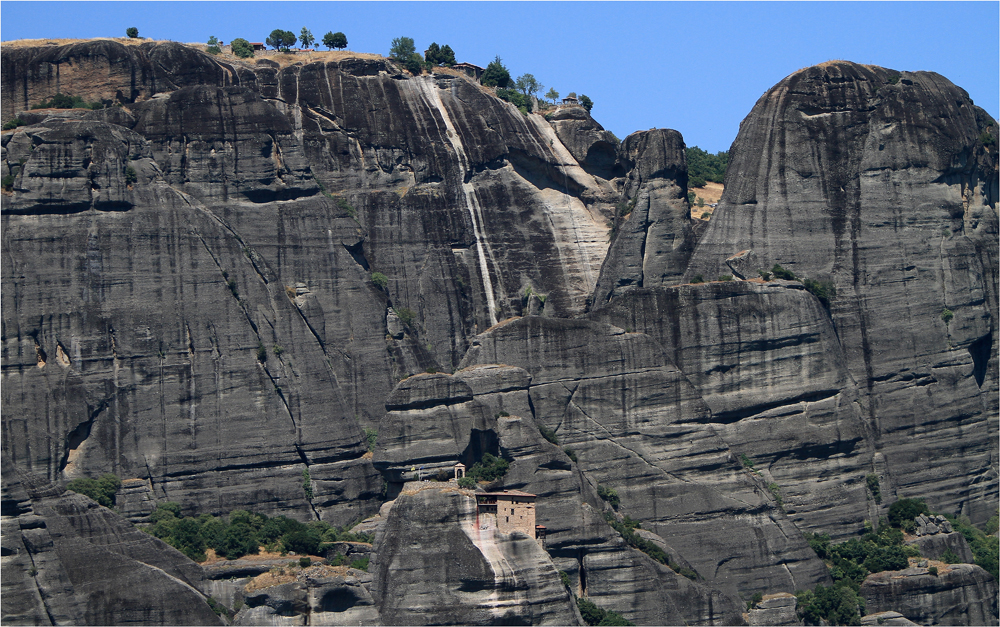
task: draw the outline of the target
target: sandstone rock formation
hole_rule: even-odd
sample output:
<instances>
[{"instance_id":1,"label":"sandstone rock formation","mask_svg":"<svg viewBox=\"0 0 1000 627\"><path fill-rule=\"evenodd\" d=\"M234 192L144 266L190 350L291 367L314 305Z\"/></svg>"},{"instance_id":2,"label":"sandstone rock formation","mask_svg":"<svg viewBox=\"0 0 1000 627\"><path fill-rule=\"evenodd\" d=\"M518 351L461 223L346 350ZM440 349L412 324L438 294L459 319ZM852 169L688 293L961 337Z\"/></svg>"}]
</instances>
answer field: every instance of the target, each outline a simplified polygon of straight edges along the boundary
<instances>
[{"instance_id":1,"label":"sandstone rock formation","mask_svg":"<svg viewBox=\"0 0 1000 627\"><path fill-rule=\"evenodd\" d=\"M928 574L928 568L910 568L900 571L888 571L870 575L861 586L860 594L865 598L867 612L874 613L893 610L920 625L989 625L998 623L997 583L988 573L978 566L967 564L955 564L940 569L937 575Z\"/></svg>"},{"instance_id":2,"label":"sandstone rock formation","mask_svg":"<svg viewBox=\"0 0 1000 627\"><path fill-rule=\"evenodd\" d=\"M199 566L165 543L136 529L111 511L98 505L88 498L65 490L29 473L14 469L5 459L3 477L3 557L3 590L2 617L4 624L121 624L125 623L206 625L223 624L209 606L202 591L204 576Z\"/></svg>"},{"instance_id":3,"label":"sandstone rock formation","mask_svg":"<svg viewBox=\"0 0 1000 627\"><path fill-rule=\"evenodd\" d=\"M4 622L217 622L201 591L243 607L239 624L580 623L572 592L639 624L715 624L737 621L754 592L809 589L831 577L801 535L804 530L851 537L899 496L924 497L932 509L985 521L997 508L998 181L994 121L943 77L837 62L798 71L761 97L734 142L724 197L704 232L689 219L684 142L677 131L653 128L618 142L581 108L561 107L549 118L521 113L470 78L443 71L412 77L384 58L281 64L266 59L228 64L180 44L95 42L2 50L3 122L18 115L26 125L1 135L0 171L13 182L2 198L2 400L4 469ZM316 569L273 585L244 587L263 567L233 563L202 570L83 498L38 483L7 480L28 470L54 483L113 471L124 480L118 503L124 516L141 523L158 501L178 501L184 514L223 514L242 508L376 531L370 573ZM896 610L915 622L996 621L995 586L981 568L955 564L934 578L922 571L868 579L869 612ZM546 542L475 528L475 502L453 483L419 485L414 478L480 460L487 451L512 461L502 487L535 493ZM101 591L96 562L153 589L146 606L85 601ZM104 110L26 110L58 92L106 102ZM635 535L662 551L671 567L630 546L614 527L628 516L641 524ZM960 546L928 520L918 541L928 554ZM818 284L756 278L777 263ZM784 595L766 608L770 620L789 620L795 610ZM879 505L865 477L874 473L882 487Z\"/></svg>"},{"instance_id":4,"label":"sandstone rock formation","mask_svg":"<svg viewBox=\"0 0 1000 627\"><path fill-rule=\"evenodd\" d=\"M684 276L689 279L701 273L707 280L728 272L725 260L741 250L753 250L765 271L776 263L802 277L832 283L837 293L829 302L829 314L860 397L857 401L872 443L886 460L885 492L926 496L932 509L964 513L980 523L997 511L997 266L997 155L980 138L995 122L960 89L941 76L927 72L902 72L844 62L832 62L795 72L763 95L743 124L731 152L725 191Z\"/></svg>"}]
</instances>

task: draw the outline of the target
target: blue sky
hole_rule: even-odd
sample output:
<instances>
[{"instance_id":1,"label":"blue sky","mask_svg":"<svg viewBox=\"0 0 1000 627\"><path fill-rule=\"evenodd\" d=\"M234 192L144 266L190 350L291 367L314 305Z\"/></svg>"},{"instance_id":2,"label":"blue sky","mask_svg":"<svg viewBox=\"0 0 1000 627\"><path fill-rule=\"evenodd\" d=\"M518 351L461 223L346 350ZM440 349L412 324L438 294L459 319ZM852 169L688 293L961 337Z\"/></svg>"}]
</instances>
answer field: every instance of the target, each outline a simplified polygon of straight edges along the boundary
<instances>
[{"instance_id":1,"label":"blue sky","mask_svg":"<svg viewBox=\"0 0 1000 627\"><path fill-rule=\"evenodd\" d=\"M411 36L421 52L433 41L453 47L459 60L484 66L498 54L514 76L530 72L548 89L586 94L594 101L593 117L621 138L634 131L663 126L681 131L687 143L714 152L728 149L742 120L765 91L793 71L834 58L903 70L934 70L968 91L975 102L996 118L1000 109L1000 2L545 2L21 2L6 0L0 4L0 39L119 37L132 25L145 37L202 43L212 34L225 41L238 37L260 42L276 27L298 34L304 25L318 38L328 31L344 31L351 50L387 54L393 37Z\"/></svg>"}]
</instances>

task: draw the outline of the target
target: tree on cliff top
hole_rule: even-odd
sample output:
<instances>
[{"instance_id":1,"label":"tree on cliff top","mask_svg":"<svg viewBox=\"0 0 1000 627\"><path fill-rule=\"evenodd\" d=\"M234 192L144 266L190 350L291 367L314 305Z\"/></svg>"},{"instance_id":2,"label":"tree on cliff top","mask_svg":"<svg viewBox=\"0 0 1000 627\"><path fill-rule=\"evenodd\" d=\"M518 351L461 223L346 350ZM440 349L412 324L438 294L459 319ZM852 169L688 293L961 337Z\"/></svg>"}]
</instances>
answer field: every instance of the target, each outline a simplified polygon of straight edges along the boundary
<instances>
[{"instance_id":1,"label":"tree on cliff top","mask_svg":"<svg viewBox=\"0 0 1000 627\"><path fill-rule=\"evenodd\" d=\"M138 29L135 27L129 27L126 29L126 33L127 37L132 38L138 38Z\"/></svg>"},{"instance_id":2,"label":"tree on cliff top","mask_svg":"<svg viewBox=\"0 0 1000 627\"><path fill-rule=\"evenodd\" d=\"M292 45L294 45L297 40L296 36L292 32L279 29L274 29L265 41L266 44L276 49L281 49L287 52Z\"/></svg>"},{"instance_id":3,"label":"tree on cliff top","mask_svg":"<svg viewBox=\"0 0 1000 627\"><path fill-rule=\"evenodd\" d=\"M405 62L411 59L412 55L416 52L414 40L408 37L399 37L392 40L390 52L390 57L397 60Z\"/></svg>"},{"instance_id":4,"label":"tree on cliff top","mask_svg":"<svg viewBox=\"0 0 1000 627\"><path fill-rule=\"evenodd\" d=\"M254 55L253 47L246 39L240 38L236 38L231 41L230 47L233 54L240 58L252 58Z\"/></svg>"},{"instance_id":5,"label":"tree on cliff top","mask_svg":"<svg viewBox=\"0 0 1000 627\"><path fill-rule=\"evenodd\" d=\"M302 48L310 48L315 41L315 39L309 29L304 26L301 30L299 38Z\"/></svg>"},{"instance_id":6,"label":"tree on cliff top","mask_svg":"<svg viewBox=\"0 0 1000 627\"><path fill-rule=\"evenodd\" d=\"M581 106L582 106L586 109L589 114L593 107L593 102L588 96L581 94L579 98L579 102Z\"/></svg>"},{"instance_id":7,"label":"tree on cliff top","mask_svg":"<svg viewBox=\"0 0 1000 627\"><path fill-rule=\"evenodd\" d=\"M481 83L486 86L495 86L501 88L505 88L510 84L511 80L509 71L503 64L501 59L498 54L493 61L486 68L482 76Z\"/></svg>"},{"instance_id":8,"label":"tree on cliff top","mask_svg":"<svg viewBox=\"0 0 1000 627\"><path fill-rule=\"evenodd\" d=\"M346 36L343 32L335 32L337 33L329 32L323 37L323 44L329 49L335 48L341 50L347 47L348 43Z\"/></svg>"},{"instance_id":9,"label":"tree on cliff top","mask_svg":"<svg viewBox=\"0 0 1000 627\"><path fill-rule=\"evenodd\" d=\"M543 85L538 82L532 74L527 73L518 77L515 82L515 87L527 96L533 94L544 89Z\"/></svg>"}]
</instances>

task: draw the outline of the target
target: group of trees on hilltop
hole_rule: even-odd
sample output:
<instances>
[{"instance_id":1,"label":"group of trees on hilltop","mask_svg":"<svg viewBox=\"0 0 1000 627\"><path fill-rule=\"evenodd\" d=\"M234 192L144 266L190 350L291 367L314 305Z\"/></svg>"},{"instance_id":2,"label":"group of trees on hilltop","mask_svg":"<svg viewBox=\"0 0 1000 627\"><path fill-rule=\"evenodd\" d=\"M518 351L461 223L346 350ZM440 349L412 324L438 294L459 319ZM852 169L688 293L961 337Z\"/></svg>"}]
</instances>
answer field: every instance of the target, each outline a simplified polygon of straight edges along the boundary
<instances>
[{"instance_id":1,"label":"group of trees on hilltop","mask_svg":"<svg viewBox=\"0 0 1000 627\"><path fill-rule=\"evenodd\" d=\"M704 187L707 181L723 184L725 174L728 164L728 151L721 151L713 155L694 145L686 149L686 155L688 170L688 187Z\"/></svg>"},{"instance_id":2,"label":"group of trees on hilltop","mask_svg":"<svg viewBox=\"0 0 1000 627\"><path fill-rule=\"evenodd\" d=\"M440 46L433 41L423 55L417 53L414 40L409 37L400 37L392 39L389 57L402 63L411 74L418 75L424 67L429 69L435 66L453 66L456 62L455 53L449 45Z\"/></svg>"},{"instance_id":3,"label":"group of trees on hilltop","mask_svg":"<svg viewBox=\"0 0 1000 627\"><path fill-rule=\"evenodd\" d=\"M303 27L298 37L292 32L279 29L274 29L265 41L266 45L286 52L298 41L302 48L309 48L317 41L308 28ZM335 32L330 31L324 35L321 41L328 49L336 49L341 50L347 47L348 43L346 36L343 32Z\"/></svg>"}]
</instances>

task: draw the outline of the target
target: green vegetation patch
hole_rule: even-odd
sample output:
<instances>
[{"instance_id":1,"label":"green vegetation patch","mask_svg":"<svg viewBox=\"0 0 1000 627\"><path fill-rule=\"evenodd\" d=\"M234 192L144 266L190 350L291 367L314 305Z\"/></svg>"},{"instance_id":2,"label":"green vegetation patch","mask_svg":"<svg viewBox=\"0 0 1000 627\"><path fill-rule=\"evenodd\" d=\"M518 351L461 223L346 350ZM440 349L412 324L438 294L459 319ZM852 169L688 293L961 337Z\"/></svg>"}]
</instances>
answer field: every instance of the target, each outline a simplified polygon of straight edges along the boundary
<instances>
[{"instance_id":1,"label":"green vegetation patch","mask_svg":"<svg viewBox=\"0 0 1000 627\"><path fill-rule=\"evenodd\" d=\"M694 145L686 149L686 157L688 169L688 187L704 187L707 181L723 184L728 164L728 151L721 151L713 155Z\"/></svg>"},{"instance_id":2,"label":"green vegetation patch","mask_svg":"<svg viewBox=\"0 0 1000 627\"><path fill-rule=\"evenodd\" d=\"M477 462L467 471L466 476L474 481L493 481L504 476L509 468L509 461L501 457L497 457L489 453L485 453L481 461Z\"/></svg>"},{"instance_id":3,"label":"green vegetation patch","mask_svg":"<svg viewBox=\"0 0 1000 627\"><path fill-rule=\"evenodd\" d=\"M587 625L595 626L634 625L616 612L603 609L588 599L584 598L577 598L577 604L583 618Z\"/></svg>"},{"instance_id":4,"label":"green vegetation patch","mask_svg":"<svg viewBox=\"0 0 1000 627\"><path fill-rule=\"evenodd\" d=\"M107 472L98 479L83 478L75 479L69 482L66 487L70 490L88 497L105 507L114 507L116 494L121 484L120 479L115 475Z\"/></svg>"},{"instance_id":5,"label":"green vegetation patch","mask_svg":"<svg viewBox=\"0 0 1000 627\"><path fill-rule=\"evenodd\" d=\"M221 557L233 559L258 553L262 545L269 551L315 555L331 542L344 541L372 543L371 534L354 534L349 531L350 524L338 529L323 521L301 522L282 516L271 518L265 515L244 510L235 510L225 517L217 517L207 513L197 517L180 517L180 507L177 503L161 502L150 516L151 524L145 527L145 531L163 540L195 561L201 562L206 559L206 549L211 548Z\"/></svg>"},{"instance_id":6,"label":"green vegetation patch","mask_svg":"<svg viewBox=\"0 0 1000 627\"><path fill-rule=\"evenodd\" d=\"M605 518L609 525L619 533L628 545L645 553L655 560L669 567L677 573L694 581L700 580L700 575L694 570L682 567L671 561L665 551L654 543L636 534L634 530L642 528L640 523L627 516L620 522L612 512L605 512Z\"/></svg>"}]
</instances>

